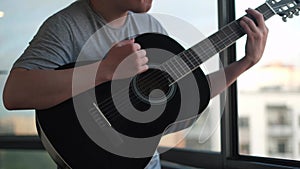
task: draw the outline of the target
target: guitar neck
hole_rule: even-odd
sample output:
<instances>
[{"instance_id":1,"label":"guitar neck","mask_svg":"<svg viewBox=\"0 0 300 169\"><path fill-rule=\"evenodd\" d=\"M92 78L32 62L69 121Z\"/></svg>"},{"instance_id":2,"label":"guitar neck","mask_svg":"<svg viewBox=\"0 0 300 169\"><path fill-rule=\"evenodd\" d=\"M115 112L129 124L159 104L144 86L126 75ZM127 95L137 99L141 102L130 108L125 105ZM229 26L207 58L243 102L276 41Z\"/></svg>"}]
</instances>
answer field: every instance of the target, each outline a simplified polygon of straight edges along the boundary
<instances>
[{"instance_id":1,"label":"guitar neck","mask_svg":"<svg viewBox=\"0 0 300 169\"><path fill-rule=\"evenodd\" d=\"M206 61L213 56L227 48L237 41L240 38L246 34L242 28L239 23L241 18L239 18L220 29L220 30L192 47L179 54L168 61L161 65L161 69L168 72L173 78L175 82L180 79L195 69L199 67L202 63ZM275 13L266 2L262 5L255 9L263 14L265 21L274 15Z\"/></svg>"},{"instance_id":2,"label":"guitar neck","mask_svg":"<svg viewBox=\"0 0 300 169\"><path fill-rule=\"evenodd\" d=\"M198 44L197 44L190 49L195 50L193 51L205 50L205 52L200 54L202 54L206 57L201 58L202 61L201 64L212 56L222 51L230 46L234 43L240 38L245 35L243 28L239 25L241 18L238 19L230 23L222 28L217 32ZM264 17L265 21L271 17L276 14L272 11L272 9L268 6L269 5L265 3L262 5L255 9L262 13ZM251 16L248 17L252 18Z\"/></svg>"}]
</instances>

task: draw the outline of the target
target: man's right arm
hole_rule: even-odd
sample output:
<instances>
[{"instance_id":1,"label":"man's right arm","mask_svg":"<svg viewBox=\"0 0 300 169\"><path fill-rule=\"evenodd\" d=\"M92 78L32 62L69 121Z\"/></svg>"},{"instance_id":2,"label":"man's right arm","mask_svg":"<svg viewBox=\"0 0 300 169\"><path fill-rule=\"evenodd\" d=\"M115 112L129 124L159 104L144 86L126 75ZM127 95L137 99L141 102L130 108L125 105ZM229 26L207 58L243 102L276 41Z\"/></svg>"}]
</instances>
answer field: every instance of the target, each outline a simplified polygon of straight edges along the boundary
<instances>
[{"instance_id":1,"label":"man's right arm","mask_svg":"<svg viewBox=\"0 0 300 169\"><path fill-rule=\"evenodd\" d=\"M3 98L5 107L10 110L13 109L43 109L51 107L71 97L72 97L72 78L74 69L56 70L28 70L21 68L14 68L10 73L5 86L3 94ZM77 68L76 72L84 74L81 79L82 84L78 85L78 92L83 91L96 85L94 80L92 83L88 76L85 72L91 71L91 69L95 68L96 64L93 64L88 66L84 66ZM99 78L99 83L104 82L104 78ZM80 90L79 86L83 87Z\"/></svg>"},{"instance_id":2,"label":"man's right arm","mask_svg":"<svg viewBox=\"0 0 300 169\"><path fill-rule=\"evenodd\" d=\"M129 77L147 70L148 68L147 64L148 60L144 50L140 50L140 46L132 40L126 40L118 43L111 48L107 55L107 58L101 61L91 64L70 69L58 70L29 70L21 68L16 68L12 69L6 83L3 94L3 98L5 107L10 110L15 109L46 109L62 102L76 95L107 81L114 79L119 79ZM74 80L76 80L76 90L72 87ZM73 79L74 70L76 74L76 77L81 79ZM117 72L114 71L118 68Z\"/></svg>"}]
</instances>

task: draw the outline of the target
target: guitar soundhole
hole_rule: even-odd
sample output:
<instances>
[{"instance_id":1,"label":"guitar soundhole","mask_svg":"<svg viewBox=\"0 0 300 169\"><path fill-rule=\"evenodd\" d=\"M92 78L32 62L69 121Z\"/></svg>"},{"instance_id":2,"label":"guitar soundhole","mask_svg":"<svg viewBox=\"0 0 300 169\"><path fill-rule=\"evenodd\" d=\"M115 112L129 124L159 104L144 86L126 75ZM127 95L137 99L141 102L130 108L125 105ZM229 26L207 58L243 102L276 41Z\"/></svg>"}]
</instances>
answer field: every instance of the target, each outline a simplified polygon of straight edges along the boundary
<instances>
[{"instance_id":1,"label":"guitar soundhole","mask_svg":"<svg viewBox=\"0 0 300 169\"><path fill-rule=\"evenodd\" d=\"M134 95L137 97L143 102L147 104L163 104L165 103L173 97L176 90L176 83L171 85L170 85L172 81L171 77L166 73L157 69L149 69L149 70L141 74L134 77L132 81L132 87Z\"/></svg>"}]
</instances>

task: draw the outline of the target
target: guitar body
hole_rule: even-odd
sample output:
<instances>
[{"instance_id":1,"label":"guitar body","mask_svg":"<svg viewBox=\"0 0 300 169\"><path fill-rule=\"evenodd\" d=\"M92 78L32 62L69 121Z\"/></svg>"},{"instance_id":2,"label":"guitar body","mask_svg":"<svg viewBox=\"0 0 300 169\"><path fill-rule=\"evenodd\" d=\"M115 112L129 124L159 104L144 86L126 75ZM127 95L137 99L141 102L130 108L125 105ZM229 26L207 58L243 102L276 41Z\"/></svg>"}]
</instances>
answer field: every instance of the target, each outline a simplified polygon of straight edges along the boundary
<instances>
[{"instance_id":1,"label":"guitar body","mask_svg":"<svg viewBox=\"0 0 300 169\"><path fill-rule=\"evenodd\" d=\"M113 169L117 168L128 169L142 169L149 163L163 135L189 127L207 106L210 99L210 91L209 84L206 77L200 68L195 69L178 81L172 82L173 78L162 70L155 68L185 50L182 46L172 39L164 35L148 33L140 35L134 40L141 45L143 49L146 49L150 67L149 71L136 76L132 79L118 80L104 83L48 109L42 110L36 110L36 118L38 131L44 146L56 163L63 168L84 169L82 168L95 169ZM114 99L120 92L129 81L129 86L127 96L119 99L127 101L119 106ZM90 93L95 94L97 104L88 100L93 100ZM107 139L106 136L109 135L106 131L114 131L111 138ZM111 149L106 145L102 146L102 142L111 142ZM161 111L160 114L151 116L156 110ZM159 89L158 94L152 93L154 89ZM141 119L130 119L136 116L141 116ZM84 103L78 105L78 100L82 100ZM80 118L84 116L86 118L84 122ZM138 155L145 151L147 155ZM126 110L127 106L131 106L132 109ZM99 121L99 116L103 114L104 116ZM60 69L69 68L66 65ZM133 142L133 140L147 140ZM133 107L137 112L132 112ZM140 151L134 156L135 151ZM149 119L146 119L150 113ZM92 130L90 133L86 130ZM96 132L96 136L92 134ZM113 140L117 140L115 144ZM149 114L142 114L145 112Z\"/></svg>"}]
</instances>

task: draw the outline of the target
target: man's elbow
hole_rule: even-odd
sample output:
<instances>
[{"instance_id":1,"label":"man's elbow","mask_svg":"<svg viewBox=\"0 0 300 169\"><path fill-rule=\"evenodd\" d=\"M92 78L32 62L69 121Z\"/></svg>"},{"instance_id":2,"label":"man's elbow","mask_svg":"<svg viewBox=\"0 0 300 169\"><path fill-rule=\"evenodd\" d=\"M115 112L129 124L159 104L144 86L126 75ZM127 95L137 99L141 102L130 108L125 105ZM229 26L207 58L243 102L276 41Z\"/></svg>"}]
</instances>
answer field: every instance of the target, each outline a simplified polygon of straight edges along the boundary
<instances>
[{"instance_id":1,"label":"man's elbow","mask_svg":"<svg viewBox=\"0 0 300 169\"><path fill-rule=\"evenodd\" d=\"M12 110L16 109L16 106L15 106L13 97L11 95L7 90L8 89L4 89L3 94L3 101L4 107L8 110Z\"/></svg>"},{"instance_id":2,"label":"man's elbow","mask_svg":"<svg viewBox=\"0 0 300 169\"><path fill-rule=\"evenodd\" d=\"M19 73L17 72L23 71L26 69L22 69L16 68L17 69L12 69L12 70L9 75L6 81L3 92L2 96L4 107L9 110L13 110L20 109L20 101L18 101L20 93L18 89L21 84L17 81L15 79L19 76L15 76Z\"/></svg>"},{"instance_id":3,"label":"man's elbow","mask_svg":"<svg viewBox=\"0 0 300 169\"><path fill-rule=\"evenodd\" d=\"M8 110L14 110L14 107L12 102L10 101L9 100L9 99L4 96L3 97L3 101L4 107Z\"/></svg>"},{"instance_id":4,"label":"man's elbow","mask_svg":"<svg viewBox=\"0 0 300 169\"><path fill-rule=\"evenodd\" d=\"M4 100L3 103L4 103L4 107L8 110L15 110L16 108L12 105L14 104L11 104L8 102Z\"/></svg>"},{"instance_id":5,"label":"man's elbow","mask_svg":"<svg viewBox=\"0 0 300 169\"><path fill-rule=\"evenodd\" d=\"M17 104L18 100L17 101L18 97L17 93L18 93L12 80L10 79L13 79L9 76L4 87L4 88L2 96L4 107L8 110L14 110L18 109L18 102Z\"/></svg>"}]
</instances>

